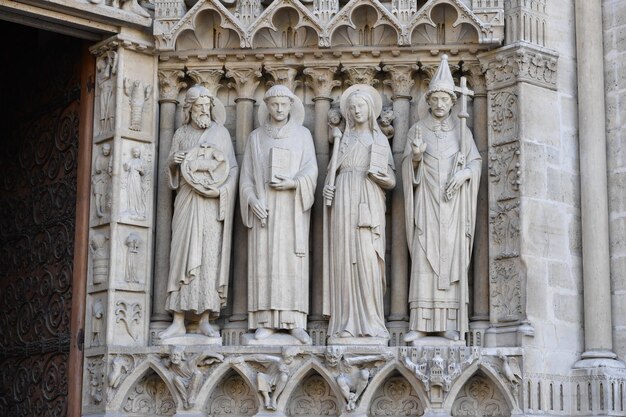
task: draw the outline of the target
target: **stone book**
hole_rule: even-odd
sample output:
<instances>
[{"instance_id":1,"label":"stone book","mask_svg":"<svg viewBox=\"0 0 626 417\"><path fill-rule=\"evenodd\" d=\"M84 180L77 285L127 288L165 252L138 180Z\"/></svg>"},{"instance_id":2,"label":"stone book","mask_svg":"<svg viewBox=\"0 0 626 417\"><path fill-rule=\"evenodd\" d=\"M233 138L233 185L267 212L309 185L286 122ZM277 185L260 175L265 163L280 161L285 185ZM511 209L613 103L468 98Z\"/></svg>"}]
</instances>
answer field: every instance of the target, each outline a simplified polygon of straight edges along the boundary
<instances>
[{"instance_id":1,"label":"stone book","mask_svg":"<svg viewBox=\"0 0 626 417\"><path fill-rule=\"evenodd\" d=\"M270 151L270 174L271 182L275 183L280 181L280 176L288 176L288 172L290 163L290 151L287 149L277 147L273 147Z\"/></svg>"},{"instance_id":2,"label":"stone book","mask_svg":"<svg viewBox=\"0 0 626 417\"><path fill-rule=\"evenodd\" d=\"M368 172L375 174L387 174L388 161L387 150L385 146L375 143L371 144L370 163Z\"/></svg>"}]
</instances>

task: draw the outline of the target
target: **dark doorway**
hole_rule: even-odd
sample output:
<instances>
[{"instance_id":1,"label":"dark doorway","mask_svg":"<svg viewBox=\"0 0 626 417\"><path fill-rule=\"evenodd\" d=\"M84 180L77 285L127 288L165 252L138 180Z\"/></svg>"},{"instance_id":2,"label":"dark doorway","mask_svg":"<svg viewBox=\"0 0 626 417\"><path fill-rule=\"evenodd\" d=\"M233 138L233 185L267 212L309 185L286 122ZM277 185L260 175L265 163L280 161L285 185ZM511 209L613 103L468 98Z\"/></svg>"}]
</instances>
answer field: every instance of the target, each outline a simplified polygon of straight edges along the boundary
<instances>
[{"instance_id":1,"label":"dark doorway","mask_svg":"<svg viewBox=\"0 0 626 417\"><path fill-rule=\"evenodd\" d=\"M75 243L80 124L82 81L86 46L82 40L7 22L0 22L0 35L7 39L5 59L0 71L0 124L2 131L0 143L0 416L67 416L72 383L76 384L76 372L70 372L70 347L77 344L72 336L72 309L84 305L84 300L74 294L74 249Z\"/></svg>"}]
</instances>

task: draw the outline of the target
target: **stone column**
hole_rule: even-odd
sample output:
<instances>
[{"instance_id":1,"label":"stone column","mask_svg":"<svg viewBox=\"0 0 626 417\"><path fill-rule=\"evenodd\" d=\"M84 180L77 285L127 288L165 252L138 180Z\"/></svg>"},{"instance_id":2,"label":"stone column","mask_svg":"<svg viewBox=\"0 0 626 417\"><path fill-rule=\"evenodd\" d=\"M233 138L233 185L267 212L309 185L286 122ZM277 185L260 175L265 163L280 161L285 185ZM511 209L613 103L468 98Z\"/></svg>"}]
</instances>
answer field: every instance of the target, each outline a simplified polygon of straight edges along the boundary
<instances>
[{"instance_id":1,"label":"stone column","mask_svg":"<svg viewBox=\"0 0 626 417\"><path fill-rule=\"evenodd\" d=\"M403 345L402 335L408 330L408 292L410 271L409 266L409 255L406 237L406 229L402 177L400 168L402 164L402 156L406 143L410 120L410 112L411 90L414 84L413 73L419 68L414 64L394 64L384 66L383 71L390 73L390 79L385 80L385 84L390 86L393 92L394 130L392 149L396 171L396 188L392 191L391 226L391 297L390 314L388 318L392 345Z\"/></svg>"},{"instance_id":2,"label":"stone column","mask_svg":"<svg viewBox=\"0 0 626 417\"><path fill-rule=\"evenodd\" d=\"M473 291L472 296L472 310L470 314L470 343L474 346L484 346L484 332L489 325L489 210L488 187L488 147L487 116L487 94L484 76L479 64L469 65L469 80L474 91L473 106L473 134L475 142L483 161L478 197L477 212L472 260Z\"/></svg>"},{"instance_id":3,"label":"stone column","mask_svg":"<svg viewBox=\"0 0 626 417\"><path fill-rule=\"evenodd\" d=\"M585 352L576 367L618 366L623 367L623 363L614 360L617 355L613 352L612 335L612 316L610 276L607 179L606 167L605 104L604 89L602 11L600 2L575 0L578 89L578 103L580 166L583 275Z\"/></svg>"},{"instance_id":4,"label":"stone column","mask_svg":"<svg viewBox=\"0 0 626 417\"><path fill-rule=\"evenodd\" d=\"M169 272L169 263L171 236L171 221L173 213L173 194L168 185L167 170L167 161L172 139L174 134L176 109L179 90L187 85L181 81L185 73L179 69L163 69L158 72L159 82L159 99L160 109L159 132L159 150L157 174L156 219L155 260L153 290L153 299L151 323L152 338L159 331L165 328L171 317L165 309L165 303L167 295L167 283Z\"/></svg>"},{"instance_id":5,"label":"stone column","mask_svg":"<svg viewBox=\"0 0 626 417\"><path fill-rule=\"evenodd\" d=\"M316 202L323 202L322 192L326 175L326 170L329 160L329 141L328 114L332 100L331 95L332 89L341 85L340 81L333 79L337 71L337 66L328 65L320 66L317 62L315 66L307 67L303 72L310 78L305 84L313 90L315 107L315 124L313 133L318 167L319 171L315 198ZM322 314L323 294L322 275L315 273L317 265L322 265L323 259L323 216L324 204L315 204L313 207L311 227L312 235L310 287L311 291L311 297L309 321L309 332L313 340L314 345L324 345L327 327Z\"/></svg>"},{"instance_id":6,"label":"stone column","mask_svg":"<svg viewBox=\"0 0 626 417\"><path fill-rule=\"evenodd\" d=\"M240 336L248 330L247 320L248 316L247 277L247 230L242 223L240 210L237 203L235 213L233 253L236 253L238 262L233 262L233 277L232 314L222 334L224 345L238 345ZM254 117L253 113L255 101L253 97L262 75L260 66L254 67L227 67L226 77L234 79L228 86L235 89L237 93L236 106L237 119L235 141L235 151L238 162L240 166L247 138L253 129Z\"/></svg>"}]
</instances>

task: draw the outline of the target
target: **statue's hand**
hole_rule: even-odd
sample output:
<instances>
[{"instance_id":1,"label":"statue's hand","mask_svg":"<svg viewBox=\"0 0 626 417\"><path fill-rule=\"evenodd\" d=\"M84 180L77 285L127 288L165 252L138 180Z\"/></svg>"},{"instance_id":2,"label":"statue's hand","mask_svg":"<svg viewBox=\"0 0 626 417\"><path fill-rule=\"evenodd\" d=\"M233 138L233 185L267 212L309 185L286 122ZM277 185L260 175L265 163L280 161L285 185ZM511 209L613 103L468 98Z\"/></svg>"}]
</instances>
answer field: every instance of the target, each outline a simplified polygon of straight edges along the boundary
<instances>
[{"instance_id":1,"label":"statue's hand","mask_svg":"<svg viewBox=\"0 0 626 417\"><path fill-rule=\"evenodd\" d=\"M425 152L427 145L423 141L421 128L417 125L414 138L413 137L411 141L411 145L413 156L413 161L417 162L421 161L423 153Z\"/></svg>"},{"instance_id":2,"label":"statue's hand","mask_svg":"<svg viewBox=\"0 0 626 417\"><path fill-rule=\"evenodd\" d=\"M181 164L183 161L186 155L186 152L182 151L180 151L175 153L174 154L173 159L175 164Z\"/></svg>"},{"instance_id":3,"label":"statue's hand","mask_svg":"<svg viewBox=\"0 0 626 417\"><path fill-rule=\"evenodd\" d=\"M253 199L250 203L250 206L255 216L261 220L262 224L265 224L265 220L267 219L268 215L268 211L266 207L257 199Z\"/></svg>"},{"instance_id":4,"label":"statue's hand","mask_svg":"<svg viewBox=\"0 0 626 417\"><path fill-rule=\"evenodd\" d=\"M468 169L464 169L455 173L453 177L449 180L446 186L446 195L452 196L462 186L465 181L469 180L471 176L471 171Z\"/></svg>"},{"instance_id":5,"label":"statue's hand","mask_svg":"<svg viewBox=\"0 0 626 417\"><path fill-rule=\"evenodd\" d=\"M334 199L334 195L336 187L332 185L328 184L324 187L323 191L323 195L325 199L331 201Z\"/></svg>"},{"instance_id":6,"label":"statue's hand","mask_svg":"<svg viewBox=\"0 0 626 417\"><path fill-rule=\"evenodd\" d=\"M280 180L276 182L270 182L269 186L274 189L279 191L295 189L297 186L297 182L293 179L289 177L281 175L276 175L276 177Z\"/></svg>"},{"instance_id":7,"label":"statue's hand","mask_svg":"<svg viewBox=\"0 0 626 417\"><path fill-rule=\"evenodd\" d=\"M379 171L379 172L375 173L369 172L368 174L371 179L379 185L384 188L387 188L394 185L393 179L386 173L383 173Z\"/></svg>"}]
</instances>

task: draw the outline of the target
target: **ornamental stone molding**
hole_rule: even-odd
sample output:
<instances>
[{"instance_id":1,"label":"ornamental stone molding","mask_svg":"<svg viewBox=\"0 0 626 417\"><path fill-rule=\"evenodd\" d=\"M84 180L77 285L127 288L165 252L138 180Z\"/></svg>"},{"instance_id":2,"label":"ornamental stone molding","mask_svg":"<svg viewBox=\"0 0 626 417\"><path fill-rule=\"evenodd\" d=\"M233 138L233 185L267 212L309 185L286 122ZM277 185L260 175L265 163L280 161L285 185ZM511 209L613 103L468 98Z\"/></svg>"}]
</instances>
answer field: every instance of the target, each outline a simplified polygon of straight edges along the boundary
<instances>
[{"instance_id":1,"label":"ornamental stone molding","mask_svg":"<svg viewBox=\"0 0 626 417\"><path fill-rule=\"evenodd\" d=\"M519 43L501 48L495 51L479 55L480 60L482 64L488 90L499 89L520 82L524 82L552 90L556 90L558 56L556 52L525 42Z\"/></svg>"},{"instance_id":2,"label":"ornamental stone molding","mask_svg":"<svg viewBox=\"0 0 626 417\"><path fill-rule=\"evenodd\" d=\"M163 69L158 71L159 87L159 94L160 102L176 102L177 100L179 91L187 86L187 84L181 80L184 78L184 71L175 69L173 70Z\"/></svg>"},{"instance_id":3,"label":"ornamental stone molding","mask_svg":"<svg viewBox=\"0 0 626 417\"><path fill-rule=\"evenodd\" d=\"M265 28L274 32L283 30L276 25L282 25L285 21L285 12L293 22L285 27L286 33L291 34L295 32L306 33L315 37L316 46L320 48L330 48L336 46L335 33L344 26L356 31L362 24L363 12L367 10L373 12L376 16L366 25L372 30L379 27L389 27L395 34L395 46L411 46L413 33L423 26L436 27L433 11L439 7L448 7L454 10L457 17L452 26L465 25L473 30L479 43L483 45L498 45L504 40L503 5L498 8L489 8L479 15L474 13L462 0L429 0L417 10L417 2L407 7L395 3L391 5L391 9L378 0L352 0L340 7L338 2L330 0L307 2L296 0L283 0L273 1L263 10L263 3L254 1L238 2L227 2L200 0L181 17L179 17L185 7L181 1L160 0L155 3L155 18L154 33L158 49L162 51L171 51L180 50L178 41L182 36L195 38L200 44L205 28L197 16L209 14L215 16L216 30L223 30L224 34L235 37L240 47L244 49L258 48L259 44L258 36ZM289 47L285 44L277 44L276 47ZM294 46L304 46L298 43L297 37ZM488 19L484 22L481 17Z\"/></svg>"},{"instance_id":4,"label":"ornamental stone molding","mask_svg":"<svg viewBox=\"0 0 626 417\"><path fill-rule=\"evenodd\" d=\"M255 91L260 82L260 78L262 75L260 66L254 67L253 68L242 66L244 67L238 67L234 66L232 67L226 66L226 77L233 79L233 82L228 84L229 88L233 88L236 90L238 98L243 99L252 99Z\"/></svg>"},{"instance_id":5,"label":"ornamental stone molding","mask_svg":"<svg viewBox=\"0 0 626 417\"><path fill-rule=\"evenodd\" d=\"M338 67L336 66L313 66L304 69L303 73L309 77L307 81L305 81L305 85L313 90L314 96L316 98L330 98L332 89L341 85L341 81L333 79L337 73Z\"/></svg>"}]
</instances>

